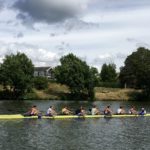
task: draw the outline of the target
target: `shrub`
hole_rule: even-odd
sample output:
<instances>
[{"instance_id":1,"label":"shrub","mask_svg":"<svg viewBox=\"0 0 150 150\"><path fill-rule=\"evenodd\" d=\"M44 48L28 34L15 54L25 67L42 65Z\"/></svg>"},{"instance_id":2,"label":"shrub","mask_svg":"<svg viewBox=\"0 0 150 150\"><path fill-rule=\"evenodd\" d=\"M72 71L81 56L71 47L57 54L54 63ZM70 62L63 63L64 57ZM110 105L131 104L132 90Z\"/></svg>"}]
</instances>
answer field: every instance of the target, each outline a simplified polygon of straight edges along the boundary
<instances>
[{"instance_id":1,"label":"shrub","mask_svg":"<svg viewBox=\"0 0 150 150\"><path fill-rule=\"evenodd\" d=\"M35 77L33 81L34 87L39 90L46 89L48 86L48 79L45 77Z\"/></svg>"}]
</instances>

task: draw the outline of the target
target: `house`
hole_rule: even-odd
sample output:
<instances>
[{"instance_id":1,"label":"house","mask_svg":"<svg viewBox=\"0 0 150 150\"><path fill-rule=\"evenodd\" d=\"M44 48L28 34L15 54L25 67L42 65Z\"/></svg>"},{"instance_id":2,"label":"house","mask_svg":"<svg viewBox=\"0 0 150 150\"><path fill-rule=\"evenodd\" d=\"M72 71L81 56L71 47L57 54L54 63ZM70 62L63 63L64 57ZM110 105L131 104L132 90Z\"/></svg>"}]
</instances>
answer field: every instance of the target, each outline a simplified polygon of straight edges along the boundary
<instances>
[{"instance_id":1,"label":"house","mask_svg":"<svg viewBox=\"0 0 150 150\"><path fill-rule=\"evenodd\" d=\"M50 67L35 67L34 70L34 77L39 77L37 76L50 78L52 77L52 68Z\"/></svg>"}]
</instances>

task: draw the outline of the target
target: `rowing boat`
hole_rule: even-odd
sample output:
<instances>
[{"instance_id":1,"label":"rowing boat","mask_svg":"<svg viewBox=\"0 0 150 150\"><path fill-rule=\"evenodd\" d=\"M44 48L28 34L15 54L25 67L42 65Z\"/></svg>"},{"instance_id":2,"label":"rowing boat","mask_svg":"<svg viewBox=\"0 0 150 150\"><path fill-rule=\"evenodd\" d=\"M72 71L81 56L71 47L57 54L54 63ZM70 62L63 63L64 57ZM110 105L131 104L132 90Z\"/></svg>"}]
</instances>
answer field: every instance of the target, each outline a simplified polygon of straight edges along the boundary
<instances>
[{"instance_id":1,"label":"rowing boat","mask_svg":"<svg viewBox=\"0 0 150 150\"><path fill-rule=\"evenodd\" d=\"M140 117L141 115L128 115L130 114L122 115L113 115L109 116L101 115L87 115L83 116L71 115L60 115L51 117L47 116L40 116L42 117L36 116L24 116L20 114L16 114L14 115L0 115L0 120L11 119L36 119L40 118L45 119L66 119L81 118L103 118L107 117L112 118L120 118L135 117ZM142 115L142 116L146 117L150 117L150 114L145 114L147 115Z\"/></svg>"}]
</instances>

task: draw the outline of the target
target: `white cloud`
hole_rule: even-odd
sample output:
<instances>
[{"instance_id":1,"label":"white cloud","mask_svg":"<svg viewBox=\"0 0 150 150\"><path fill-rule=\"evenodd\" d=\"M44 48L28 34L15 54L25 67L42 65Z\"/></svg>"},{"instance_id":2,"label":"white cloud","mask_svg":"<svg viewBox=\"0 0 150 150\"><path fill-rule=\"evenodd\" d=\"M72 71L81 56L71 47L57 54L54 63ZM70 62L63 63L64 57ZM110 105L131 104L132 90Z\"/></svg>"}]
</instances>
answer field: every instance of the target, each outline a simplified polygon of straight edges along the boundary
<instances>
[{"instance_id":1,"label":"white cloud","mask_svg":"<svg viewBox=\"0 0 150 150\"><path fill-rule=\"evenodd\" d=\"M6 54L7 55L12 54L16 54L18 52L24 53L32 60L34 65L37 66L53 66L53 67L57 65L58 65L59 61L59 59L61 56L59 54L52 52L49 50L38 48L34 47L34 46L23 43L19 44L20 43L9 43L9 45L5 45L7 44L5 43L0 42L1 47L0 48L0 61L2 62Z\"/></svg>"},{"instance_id":2,"label":"white cloud","mask_svg":"<svg viewBox=\"0 0 150 150\"><path fill-rule=\"evenodd\" d=\"M98 58L102 60L106 59L110 59L111 57L111 55L107 53L105 54L99 55Z\"/></svg>"}]
</instances>

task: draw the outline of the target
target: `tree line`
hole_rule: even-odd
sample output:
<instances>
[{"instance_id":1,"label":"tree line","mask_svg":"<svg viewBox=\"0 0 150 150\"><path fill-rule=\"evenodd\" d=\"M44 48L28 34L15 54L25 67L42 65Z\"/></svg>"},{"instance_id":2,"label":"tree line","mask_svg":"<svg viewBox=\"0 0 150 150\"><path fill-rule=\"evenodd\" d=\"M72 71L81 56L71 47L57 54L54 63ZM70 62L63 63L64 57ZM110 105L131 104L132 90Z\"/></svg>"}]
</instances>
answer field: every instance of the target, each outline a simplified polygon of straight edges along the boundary
<instances>
[{"instance_id":1,"label":"tree line","mask_svg":"<svg viewBox=\"0 0 150 150\"><path fill-rule=\"evenodd\" d=\"M100 74L96 68L92 67L87 64L87 63L76 56L72 53L62 57L60 60L60 65L56 66L53 70L53 76L56 82L67 85L70 90L70 98L81 99L85 99L94 100L95 94L94 89L96 86L111 87L126 87L131 88L142 89L145 96L148 97L150 96L150 50L143 47L140 47L134 52L126 58L124 66L120 68L120 72L118 74L116 71L116 65L112 63L110 64L103 63ZM41 77L33 77L34 71L34 66L31 60L23 53L18 53L15 55L13 54L5 56L5 58L0 66L0 84L2 85L3 89L0 96L6 98L20 99L34 87L38 89L42 89L48 86L48 79Z\"/></svg>"}]
</instances>

